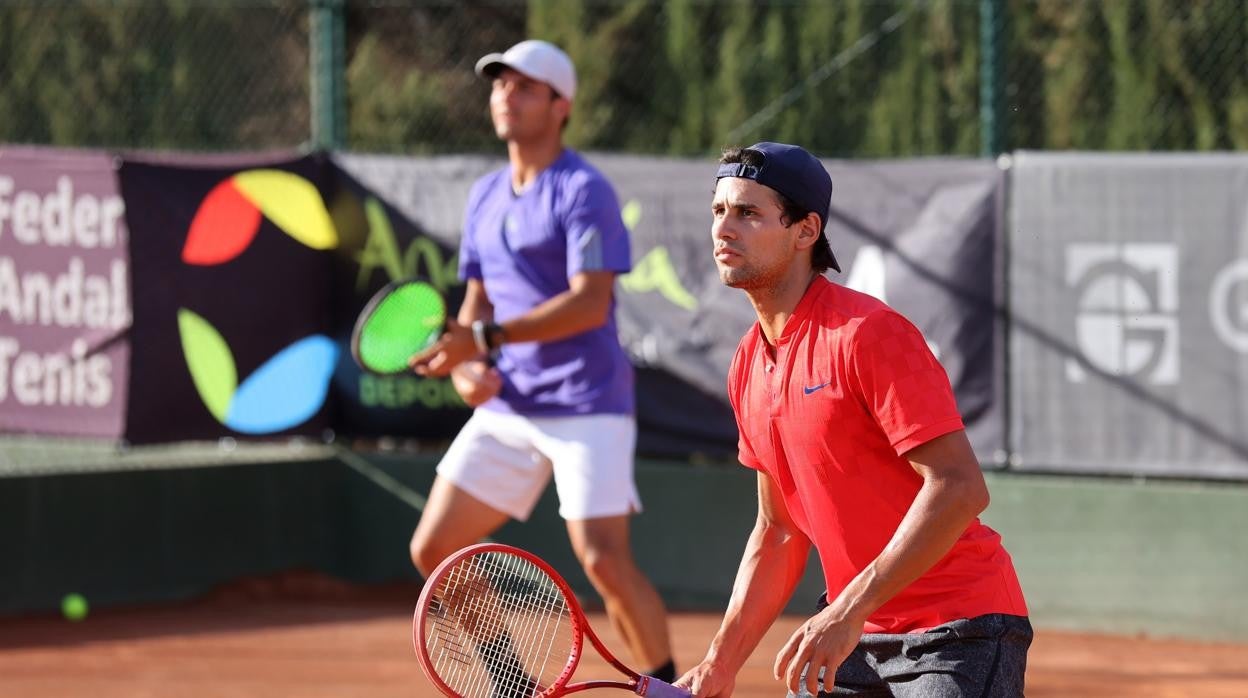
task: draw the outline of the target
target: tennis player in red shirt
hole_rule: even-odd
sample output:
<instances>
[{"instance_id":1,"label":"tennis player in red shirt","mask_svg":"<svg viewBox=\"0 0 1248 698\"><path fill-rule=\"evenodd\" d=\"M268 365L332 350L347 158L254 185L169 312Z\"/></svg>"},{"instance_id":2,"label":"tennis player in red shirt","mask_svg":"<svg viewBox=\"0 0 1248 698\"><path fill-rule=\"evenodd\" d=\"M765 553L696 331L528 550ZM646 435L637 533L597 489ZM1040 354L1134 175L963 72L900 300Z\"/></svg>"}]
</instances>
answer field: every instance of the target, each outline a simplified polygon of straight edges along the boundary
<instances>
[{"instance_id":1,"label":"tennis player in red shirt","mask_svg":"<svg viewBox=\"0 0 1248 698\"><path fill-rule=\"evenodd\" d=\"M1019 582L999 535L976 518L990 501L983 475L967 438L946 373L911 322L879 300L829 282L822 274L830 267L840 271L824 232L833 183L821 163L801 147L766 142L727 151L721 159L712 206L714 257L723 284L744 290L759 318L742 339L729 371L728 390L739 427L739 460L758 472L759 510L722 624L704 659L678 682L699 696L730 696L738 671L790 599L813 544L822 564L827 590L816 613L795 631L775 660L774 674L795 694L935 696L1020 696L1032 632Z\"/></svg>"}]
</instances>

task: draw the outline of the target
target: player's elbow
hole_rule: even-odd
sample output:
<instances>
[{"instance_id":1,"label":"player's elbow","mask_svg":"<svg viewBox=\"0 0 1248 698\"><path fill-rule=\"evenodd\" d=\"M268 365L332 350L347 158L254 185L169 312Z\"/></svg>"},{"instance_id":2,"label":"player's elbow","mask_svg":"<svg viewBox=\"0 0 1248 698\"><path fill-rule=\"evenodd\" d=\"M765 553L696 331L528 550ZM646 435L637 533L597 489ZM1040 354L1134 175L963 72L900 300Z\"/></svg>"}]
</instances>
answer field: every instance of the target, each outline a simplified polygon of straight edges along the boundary
<instances>
[{"instance_id":1,"label":"player's elbow","mask_svg":"<svg viewBox=\"0 0 1248 698\"><path fill-rule=\"evenodd\" d=\"M983 487L972 502L972 507L977 516L987 509L990 504L991 497L986 487Z\"/></svg>"},{"instance_id":2,"label":"player's elbow","mask_svg":"<svg viewBox=\"0 0 1248 698\"><path fill-rule=\"evenodd\" d=\"M570 279L570 292L574 300L577 315L582 331L596 329L608 323L611 311L614 292L614 274L607 272L580 273Z\"/></svg>"},{"instance_id":3,"label":"player's elbow","mask_svg":"<svg viewBox=\"0 0 1248 698\"><path fill-rule=\"evenodd\" d=\"M607 324L609 318L610 304L609 299L607 302L593 305L589 309L585 316L586 321L588 324L588 329L596 329Z\"/></svg>"},{"instance_id":4,"label":"player's elbow","mask_svg":"<svg viewBox=\"0 0 1248 698\"><path fill-rule=\"evenodd\" d=\"M976 517L988 507L990 498L986 483L981 471L975 466L966 468L950 473L944 473L939 477L928 480L924 487L930 487L932 495L942 502L942 507L952 512L956 511L959 516L964 516L968 521Z\"/></svg>"},{"instance_id":5,"label":"player's elbow","mask_svg":"<svg viewBox=\"0 0 1248 698\"><path fill-rule=\"evenodd\" d=\"M756 535L764 547L781 550L796 550L803 555L808 550L809 542L807 538L796 529L783 523L760 517L756 522Z\"/></svg>"},{"instance_id":6,"label":"player's elbow","mask_svg":"<svg viewBox=\"0 0 1248 698\"><path fill-rule=\"evenodd\" d=\"M982 474L977 473L978 477L969 478L961 485L961 498L972 517L977 516L987 509L990 503L990 494Z\"/></svg>"}]
</instances>

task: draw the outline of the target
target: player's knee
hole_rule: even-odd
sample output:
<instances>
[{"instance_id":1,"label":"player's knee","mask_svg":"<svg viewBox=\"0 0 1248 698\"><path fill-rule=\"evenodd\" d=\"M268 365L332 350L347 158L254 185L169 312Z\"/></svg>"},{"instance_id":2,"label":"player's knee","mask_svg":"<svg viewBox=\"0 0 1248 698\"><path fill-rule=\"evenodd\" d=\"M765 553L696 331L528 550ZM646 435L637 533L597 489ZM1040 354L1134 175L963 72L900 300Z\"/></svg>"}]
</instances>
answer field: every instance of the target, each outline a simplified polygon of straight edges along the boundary
<instances>
[{"instance_id":1,"label":"player's knee","mask_svg":"<svg viewBox=\"0 0 1248 698\"><path fill-rule=\"evenodd\" d=\"M431 542L414 536L409 545L409 552L413 565L423 576L427 577L445 557L447 553Z\"/></svg>"},{"instance_id":2,"label":"player's knee","mask_svg":"<svg viewBox=\"0 0 1248 698\"><path fill-rule=\"evenodd\" d=\"M598 590L605 594L617 593L623 590L629 579L629 574L632 569L632 564L627 555L614 551L603 549L591 548L585 552L582 561L583 567L588 577Z\"/></svg>"}]
</instances>

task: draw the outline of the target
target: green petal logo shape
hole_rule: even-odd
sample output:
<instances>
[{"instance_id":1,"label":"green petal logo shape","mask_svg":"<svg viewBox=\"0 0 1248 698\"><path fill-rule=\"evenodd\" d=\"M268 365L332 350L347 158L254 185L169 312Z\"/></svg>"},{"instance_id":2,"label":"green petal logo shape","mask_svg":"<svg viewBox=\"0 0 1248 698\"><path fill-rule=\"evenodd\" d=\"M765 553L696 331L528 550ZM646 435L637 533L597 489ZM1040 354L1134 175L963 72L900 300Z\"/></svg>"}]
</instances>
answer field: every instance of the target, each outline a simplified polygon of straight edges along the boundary
<instances>
[{"instance_id":1,"label":"green petal logo shape","mask_svg":"<svg viewBox=\"0 0 1248 698\"><path fill-rule=\"evenodd\" d=\"M689 311L695 311L699 304L697 298L687 291L681 282L666 247L661 245L653 248L635 264L632 271L619 277L620 287L626 292L636 294L657 291L672 304ZM621 211L621 218L631 233L641 221L643 210L640 202L634 199L625 203Z\"/></svg>"},{"instance_id":2,"label":"green petal logo shape","mask_svg":"<svg viewBox=\"0 0 1248 698\"><path fill-rule=\"evenodd\" d=\"M179 309L178 322L183 351L195 386L208 411L220 422L225 423L232 398L237 388L237 369L231 352L224 339L217 330L199 315L189 310Z\"/></svg>"},{"instance_id":3,"label":"green petal logo shape","mask_svg":"<svg viewBox=\"0 0 1248 698\"><path fill-rule=\"evenodd\" d=\"M698 300L683 287L665 246L657 246L648 252L634 267L633 271L619 278L622 289L630 293L640 293L656 291L672 304L691 312L698 308Z\"/></svg>"}]
</instances>

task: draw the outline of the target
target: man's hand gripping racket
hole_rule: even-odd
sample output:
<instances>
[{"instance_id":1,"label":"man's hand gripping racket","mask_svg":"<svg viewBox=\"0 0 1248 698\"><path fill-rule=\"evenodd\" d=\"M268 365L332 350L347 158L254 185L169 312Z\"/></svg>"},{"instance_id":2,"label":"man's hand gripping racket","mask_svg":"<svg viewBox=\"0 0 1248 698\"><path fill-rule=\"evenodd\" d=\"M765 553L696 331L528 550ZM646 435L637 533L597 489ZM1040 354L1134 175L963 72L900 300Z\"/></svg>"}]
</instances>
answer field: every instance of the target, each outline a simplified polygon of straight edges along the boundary
<instances>
[{"instance_id":1,"label":"man's hand gripping racket","mask_svg":"<svg viewBox=\"0 0 1248 698\"><path fill-rule=\"evenodd\" d=\"M414 647L426 675L441 692L452 698L553 698L593 688L618 688L654 698L691 698L688 692L630 669L615 658L595 635L567 583L545 562L525 551L501 544L489 543L465 547L438 566L427 581L420 596L413 623ZM586 636L602 658L624 674L627 680L594 680L569 683L578 665Z\"/></svg>"}]
</instances>

